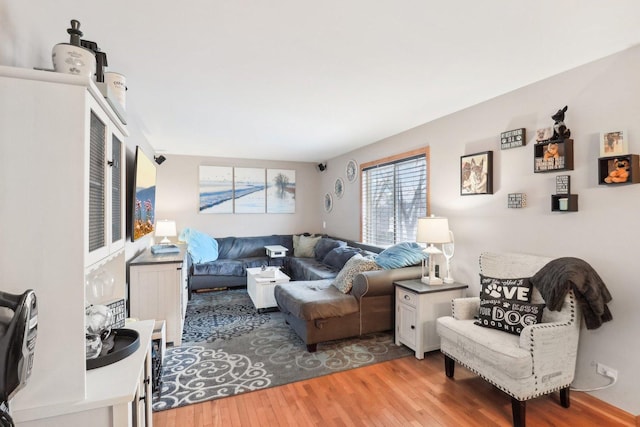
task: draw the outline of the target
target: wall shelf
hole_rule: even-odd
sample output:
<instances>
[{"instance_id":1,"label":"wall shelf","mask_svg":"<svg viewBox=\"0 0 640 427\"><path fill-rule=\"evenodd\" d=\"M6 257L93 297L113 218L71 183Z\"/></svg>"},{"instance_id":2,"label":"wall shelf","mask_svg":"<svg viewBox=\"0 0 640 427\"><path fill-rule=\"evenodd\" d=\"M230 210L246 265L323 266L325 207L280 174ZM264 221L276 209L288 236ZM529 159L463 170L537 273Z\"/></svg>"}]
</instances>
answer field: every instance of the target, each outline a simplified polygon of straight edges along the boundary
<instances>
[{"instance_id":1,"label":"wall shelf","mask_svg":"<svg viewBox=\"0 0 640 427\"><path fill-rule=\"evenodd\" d=\"M545 141L535 144L534 149L534 173L556 172L574 169L573 154L573 139L566 139L562 141Z\"/></svg>"},{"instance_id":2,"label":"wall shelf","mask_svg":"<svg viewBox=\"0 0 640 427\"><path fill-rule=\"evenodd\" d=\"M598 158L598 171L599 177L597 182L601 185L608 185L615 186L640 183L640 155L634 154L626 154L617 156ZM626 161L629 166L627 179L623 182L615 182L620 179L616 177L608 179L610 172L616 169L618 163Z\"/></svg>"},{"instance_id":3,"label":"wall shelf","mask_svg":"<svg viewBox=\"0 0 640 427\"><path fill-rule=\"evenodd\" d=\"M551 196L551 211L556 212L574 212L578 211L578 194L556 194ZM564 209L564 203L560 201L563 199L567 199L566 204L566 209Z\"/></svg>"}]
</instances>

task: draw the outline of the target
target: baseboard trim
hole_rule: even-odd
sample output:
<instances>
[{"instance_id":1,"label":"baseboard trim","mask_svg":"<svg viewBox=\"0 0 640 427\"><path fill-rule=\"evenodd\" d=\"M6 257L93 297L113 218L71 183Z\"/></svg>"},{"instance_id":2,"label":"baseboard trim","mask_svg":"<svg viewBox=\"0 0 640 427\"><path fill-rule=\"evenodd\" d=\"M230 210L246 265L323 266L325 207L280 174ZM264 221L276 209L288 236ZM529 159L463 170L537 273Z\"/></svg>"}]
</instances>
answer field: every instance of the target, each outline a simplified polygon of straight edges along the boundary
<instances>
[{"instance_id":1,"label":"baseboard trim","mask_svg":"<svg viewBox=\"0 0 640 427\"><path fill-rule=\"evenodd\" d=\"M573 392L571 395L571 400L579 401L582 403L591 407L598 407L599 412L605 415L610 415L618 420L622 419L627 420L629 425L634 425L640 427L640 415L636 416L604 401L585 392Z\"/></svg>"}]
</instances>

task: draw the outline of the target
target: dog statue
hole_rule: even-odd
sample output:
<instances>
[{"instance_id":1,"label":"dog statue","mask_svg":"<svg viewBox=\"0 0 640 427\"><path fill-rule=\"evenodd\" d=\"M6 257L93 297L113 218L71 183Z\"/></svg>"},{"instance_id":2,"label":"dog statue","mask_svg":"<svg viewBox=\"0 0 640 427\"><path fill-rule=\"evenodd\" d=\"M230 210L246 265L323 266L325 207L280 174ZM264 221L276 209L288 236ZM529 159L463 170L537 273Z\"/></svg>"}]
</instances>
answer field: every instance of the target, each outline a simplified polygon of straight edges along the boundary
<instances>
[{"instance_id":1,"label":"dog statue","mask_svg":"<svg viewBox=\"0 0 640 427\"><path fill-rule=\"evenodd\" d=\"M628 159L614 159L613 164L614 168L604 180L605 183L622 183L626 182L629 176L629 169L630 165Z\"/></svg>"},{"instance_id":2,"label":"dog statue","mask_svg":"<svg viewBox=\"0 0 640 427\"><path fill-rule=\"evenodd\" d=\"M563 107L565 108L559 110L553 115L551 117L554 121L552 140L556 140L561 141L570 137L571 133L564 123L565 116L568 106Z\"/></svg>"}]
</instances>

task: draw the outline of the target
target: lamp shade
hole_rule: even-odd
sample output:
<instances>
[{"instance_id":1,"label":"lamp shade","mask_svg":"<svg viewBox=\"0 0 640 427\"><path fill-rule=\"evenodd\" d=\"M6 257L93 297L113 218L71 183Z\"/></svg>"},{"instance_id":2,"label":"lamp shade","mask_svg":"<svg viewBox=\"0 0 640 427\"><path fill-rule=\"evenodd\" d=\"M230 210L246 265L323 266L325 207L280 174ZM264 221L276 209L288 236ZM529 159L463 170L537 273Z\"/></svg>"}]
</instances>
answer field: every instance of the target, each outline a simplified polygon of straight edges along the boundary
<instances>
[{"instance_id":1,"label":"lamp shade","mask_svg":"<svg viewBox=\"0 0 640 427\"><path fill-rule=\"evenodd\" d=\"M422 243L431 243L435 244L446 243L450 241L450 237L448 219L444 217L438 217L433 216L429 217L424 217L418 218L417 232L416 241Z\"/></svg>"},{"instance_id":2,"label":"lamp shade","mask_svg":"<svg viewBox=\"0 0 640 427\"><path fill-rule=\"evenodd\" d=\"M171 220L161 220L156 222L156 226L155 235L164 237L171 236L177 236L176 222Z\"/></svg>"}]
</instances>

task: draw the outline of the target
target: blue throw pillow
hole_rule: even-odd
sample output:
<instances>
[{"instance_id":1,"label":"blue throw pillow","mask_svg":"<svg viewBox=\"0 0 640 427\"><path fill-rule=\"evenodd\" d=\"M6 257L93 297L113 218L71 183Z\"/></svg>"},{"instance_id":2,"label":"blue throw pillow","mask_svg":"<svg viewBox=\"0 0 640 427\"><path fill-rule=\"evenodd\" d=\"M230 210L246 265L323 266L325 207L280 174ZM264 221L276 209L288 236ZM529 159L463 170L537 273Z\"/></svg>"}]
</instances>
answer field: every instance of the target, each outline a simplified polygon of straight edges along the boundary
<instances>
[{"instance_id":1,"label":"blue throw pillow","mask_svg":"<svg viewBox=\"0 0 640 427\"><path fill-rule=\"evenodd\" d=\"M188 235L188 251L191 256L193 263L198 264L214 261L218 259L218 244L215 239L205 234L190 228Z\"/></svg>"},{"instance_id":2,"label":"blue throw pillow","mask_svg":"<svg viewBox=\"0 0 640 427\"><path fill-rule=\"evenodd\" d=\"M418 243L412 242L402 242L388 248L381 252L375 259L377 264L384 269L389 269L398 268L421 264L422 260L427 258L427 254L423 252L423 248Z\"/></svg>"}]
</instances>

